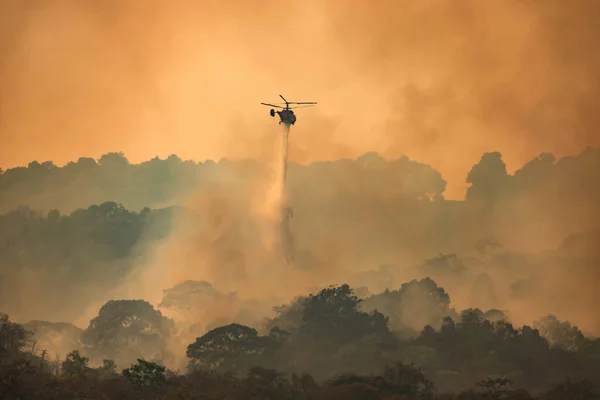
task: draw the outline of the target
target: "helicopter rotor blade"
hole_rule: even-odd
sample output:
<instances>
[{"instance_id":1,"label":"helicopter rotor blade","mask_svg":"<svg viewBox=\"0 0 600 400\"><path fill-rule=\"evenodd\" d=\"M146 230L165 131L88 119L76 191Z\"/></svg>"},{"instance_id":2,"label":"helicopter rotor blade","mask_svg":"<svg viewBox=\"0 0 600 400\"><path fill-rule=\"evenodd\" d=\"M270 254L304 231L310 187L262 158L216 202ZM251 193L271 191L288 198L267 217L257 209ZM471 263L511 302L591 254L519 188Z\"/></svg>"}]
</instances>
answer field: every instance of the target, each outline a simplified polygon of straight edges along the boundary
<instances>
[{"instance_id":1,"label":"helicopter rotor blade","mask_svg":"<svg viewBox=\"0 0 600 400\"><path fill-rule=\"evenodd\" d=\"M285 107L280 106L272 104L266 103L260 103L260 104L272 107L284 109Z\"/></svg>"},{"instance_id":2,"label":"helicopter rotor blade","mask_svg":"<svg viewBox=\"0 0 600 400\"><path fill-rule=\"evenodd\" d=\"M309 104L314 105L318 103L314 102L289 102L289 104Z\"/></svg>"},{"instance_id":3,"label":"helicopter rotor blade","mask_svg":"<svg viewBox=\"0 0 600 400\"><path fill-rule=\"evenodd\" d=\"M304 105L293 107L289 107L289 109L295 109L302 108L311 107L315 105L313 104L307 104L309 105Z\"/></svg>"},{"instance_id":4,"label":"helicopter rotor blade","mask_svg":"<svg viewBox=\"0 0 600 400\"><path fill-rule=\"evenodd\" d=\"M290 103L280 94L279 96L283 99L286 104Z\"/></svg>"}]
</instances>

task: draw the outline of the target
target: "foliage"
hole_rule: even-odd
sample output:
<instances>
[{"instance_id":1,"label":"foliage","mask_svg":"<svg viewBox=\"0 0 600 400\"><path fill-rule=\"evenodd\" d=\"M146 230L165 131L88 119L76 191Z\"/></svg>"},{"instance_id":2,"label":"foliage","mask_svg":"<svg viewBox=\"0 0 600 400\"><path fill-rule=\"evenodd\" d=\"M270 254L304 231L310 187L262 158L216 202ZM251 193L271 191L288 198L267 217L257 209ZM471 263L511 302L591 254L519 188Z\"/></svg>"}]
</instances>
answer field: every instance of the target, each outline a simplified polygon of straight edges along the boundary
<instances>
[{"instance_id":1,"label":"foliage","mask_svg":"<svg viewBox=\"0 0 600 400\"><path fill-rule=\"evenodd\" d=\"M534 327L539 330L542 335L548 340L551 345L564 349L574 351L578 350L585 340L583 333L575 326L573 326L567 321L561 322L553 315L548 315L539 320L534 323Z\"/></svg>"},{"instance_id":2,"label":"foliage","mask_svg":"<svg viewBox=\"0 0 600 400\"><path fill-rule=\"evenodd\" d=\"M162 360L168 357L166 342L174 333L174 322L164 316L149 303L143 300L111 300L101 307L98 316L92 319L83 336L83 341L86 351L107 357L118 362L129 362L145 356L157 360Z\"/></svg>"},{"instance_id":3,"label":"foliage","mask_svg":"<svg viewBox=\"0 0 600 400\"><path fill-rule=\"evenodd\" d=\"M296 297L290 304L286 304L274 307L275 317L267 321L267 328L270 329L274 327L278 327L285 330L294 332L297 331L302 323L304 312L304 305L307 297Z\"/></svg>"},{"instance_id":4,"label":"foliage","mask_svg":"<svg viewBox=\"0 0 600 400\"><path fill-rule=\"evenodd\" d=\"M62 366L62 372L67 375L83 375L87 373L90 369L88 366L89 358L85 357L80 354L79 350L75 350L67 354L65 361L63 361Z\"/></svg>"},{"instance_id":5,"label":"foliage","mask_svg":"<svg viewBox=\"0 0 600 400\"><path fill-rule=\"evenodd\" d=\"M336 287L330 287L322 290L315 295L311 295L304 301L302 325L299 332L304 340L308 341L319 338L329 344L339 345L350 341L357 340L370 333L377 332L388 333L387 324L387 318L382 314L375 311L369 313L360 311L360 304L362 300L355 296L352 289L346 284Z\"/></svg>"},{"instance_id":6,"label":"foliage","mask_svg":"<svg viewBox=\"0 0 600 400\"><path fill-rule=\"evenodd\" d=\"M424 325L440 326L444 317L450 316L454 317L456 313L450 307L450 296L430 278L426 278L419 281L415 280L402 284L399 290L387 291L366 298L363 303L363 308L367 310L378 310L389 317L390 328L395 331L402 331L408 329L420 330Z\"/></svg>"},{"instance_id":7,"label":"foliage","mask_svg":"<svg viewBox=\"0 0 600 400\"><path fill-rule=\"evenodd\" d=\"M209 283L204 281L194 281L188 280L178 284L171 288L164 290L163 298L158 307L186 311L201 304L204 307L210 307L212 303L219 299L223 295Z\"/></svg>"},{"instance_id":8,"label":"foliage","mask_svg":"<svg viewBox=\"0 0 600 400\"><path fill-rule=\"evenodd\" d=\"M366 398L382 398L379 396L384 396L387 398L403 396L409 398L429 399L433 398L433 394L434 386L432 382L428 381L420 371L411 365L405 365L398 363L393 367L386 367L383 374L379 376L369 376L343 375L328 381L327 388L324 392L329 396L337 397L344 392L351 396L361 393L358 398Z\"/></svg>"},{"instance_id":9,"label":"foliage","mask_svg":"<svg viewBox=\"0 0 600 400\"><path fill-rule=\"evenodd\" d=\"M34 366L28 361L24 359L17 359L12 361L0 363L0 399L8 398L13 393L17 399L19 394L14 392L21 392L26 386L30 377L36 370Z\"/></svg>"},{"instance_id":10,"label":"foliage","mask_svg":"<svg viewBox=\"0 0 600 400\"><path fill-rule=\"evenodd\" d=\"M304 237L303 254L297 265L318 269L324 266L327 254L343 250L345 259L376 264L372 254L379 254L393 262L427 260L420 270L432 277L456 275L468 280L471 260L456 256L476 249L487 266L517 268L524 274L510 279L516 281L533 275L530 266L520 268L523 261L515 257L503 257L507 251L524 243L537 247L557 247L565 240L560 251L572 257L589 256L593 251L598 229L600 194L595 185L585 183L599 180L600 149L591 148L575 156L558 159L548 154L539 155L510 175L500 153L484 154L469 174L469 194L465 200L443 200L445 181L433 167L407 159L387 160L371 152L353 160L341 160L289 166L289 190L296 212L303 220L293 226ZM0 299L5 311L17 312L33 290L43 301L35 302L34 316L45 315L52 311L58 320L72 321L104 291L121 283L138 261L148 256L156 241L165 238L181 209L176 206L154 211L146 207L181 205L192 192L201 197L212 197L217 189L226 197L240 202L240 218L244 224L251 217L248 206L256 181L266 177L267 169L255 161L189 162L173 156L163 160L156 158L140 164L130 163L123 154L112 153L98 159L82 158L59 168L51 162L32 162L27 166L8 169L0 173L0 272L3 284ZM577 272L572 274L586 284L593 270L593 261L571 258L554 261ZM527 302L542 287L540 275L530 280L518 281L514 287L514 295ZM389 314L391 330L398 331L397 319ZM411 330L418 331L423 327L415 323ZM498 242L507 250L499 254ZM194 224L204 233L204 224ZM196 215L185 210L185 217ZM578 306L575 299L569 309ZM440 322L429 321L435 328ZM360 282L370 287L372 282Z\"/></svg>"},{"instance_id":11,"label":"foliage","mask_svg":"<svg viewBox=\"0 0 600 400\"><path fill-rule=\"evenodd\" d=\"M149 210L138 213L127 210L120 204L113 202L107 202L74 211L66 216L55 210L44 214L23 206L0 216L0 272L3 284L0 293L0 303L7 310L21 307L19 303L33 295L29 293L35 286L36 300L34 305L38 315L52 314L61 320L73 320L81 314L81 310L97 299L97 292L118 284L129 273L144 247L164 238L170 231L176 209ZM33 322L32 329L49 330L61 330L66 328Z\"/></svg>"},{"instance_id":12,"label":"foliage","mask_svg":"<svg viewBox=\"0 0 600 400\"><path fill-rule=\"evenodd\" d=\"M189 345L187 349L187 356L197 361L203 366L214 368L240 368L263 355L273 348L275 342L269 337L259 336L255 329L245 326L237 324L231 324L226 326L221 327L211 330L201 337L197 338L195 342Z\"/></svg>"},{"instance_id":13,"label":"foliage","mask_svg":"<svg viewBox=\"0 0 600 400\"><path fill-rule=\"evenodd\" d=\"M416 339L395 342L399 348L382 346L380 350L392 357L418 354L412 350L431 348L433 356L421 366L397 361L389 363L368 351L356 359L341 351L350 345L362 348L365 338L361 334L371 335L370 328L377 331L378 322L370 322L373 315L360 311L360 302L346 285L324 289L315 295L304 298L303 303L308 309L298 330L290 332L274 327L267 336L260 336L254 328L233 324L212 330L188 347L188 355L199 363L185 375L170 373L163 365L141 359L118 375L114 361L105 359L101 367L88 368L88 359L77 350L68 354L62 364L63 379L59 380L39 361L21 359L0 363L0 396L4 390L7 399L26 398L33 388L49 384L53 389L45 394L46 399L62 398L77 393L79 397L138 398L143 399L158 396L165 398L185 398L278 399L298 400L347 398L400 399L456 399L460 400L493 399L531 400L536 397L521 387L526 387L542 395L542 400L581 399L597 399L596 380L569 380L556 386L560 378L579 371L592 379L599 370L596 341L585 339L579 352L551 347L538 331L527 326L515 330L507 320L497 318L501 313L497 310L485 313L477 309L464 310L457 322L446 316L439 331L427 326ZM454 379L458 384L453 387L443 384L444 391L452 390L458 394L445 396L437 393L433 382L448 371L455 371ZM311 374L286 373L275 366L301 371L306 367L324 377L321 369L323 361L335 377L318 384ZM321 340L332 346L332 338L342 339L337 325L352 331L346 341L329 350L316 343ZM378 373L353 373L361 363L381 366ZM306 360L307 356L313 363L289 362ZM555 385L551 390L544 390L551 382ZM315 333L324 334L322 338L311 335ZM72 379L84 375L85 380ZM21 357L31 357L21 351Z\"/></svg>"},{"instance_id":14,"label":"foliage","mask_svg":"<svg viewBox=\"0 0 600 400\"><path fill-rule=\"evenodd\" d=\"M487 375L505 375L519 370L518 384L540 389L555 373L564 373L568 367L561 359L549 364L547 360L556 357L545 340L538 331L526 326L518 330L505 320L493 322L484 318L484 313L477 309L463 311L459 324L447 318L439 331L425 328L414 344L435 348L438 359L435 370L457 371L472 383L482 379Z\"/></svg>"},{"instance_id":15,"label":"foliage","mask_svg":"<svg viewBox=\"0 0 600 400\"><path fill-rule=\"evenodd\" d=\"M150 395L142 390L157 384L173 398L371 398L404 398L433 396L429 379L443 389L461 393L456 398L469 399L499 397L531 398L520 386L547 399L595 398L600 372L600 341L586 338L578 327L549 315L530 326L514 327L500 310L469 309L459 313L452 309L449 294L437 284L472 278L483 291L502 290L491 285L493 272L519 271L510 288L513 300L528 301L544 288L542 277L552 275L551 265L540 256L539 271L532 267L532 256L509 250L523 243L563 243L552 259L579 281L572 293L583 292L597 268L600 190L589 182L599 181L600 149L589 149L578 155L557 160L552 154L541 154L510 175L500 153L485 153L469 172L466 200L444 201L445 181L433 167L404 158L387 161L372 152L355 159L290 166L289 192L304 227L312 228L304 243L310 251L326 246L329 253L343 247L346 260L361 262L377 251L391 257L406 253L416 260L427 258L416 270L435 279L414 280L394 289L361 300L348 285L327 288L277 309L277 316L268 322L268 335L261 335L249 326L233 324L208 331L188 346L188 356L211 371L196 369L185 375L170 375L163 366L147 360L168 360L166 341L174 336L174 324L144 300L119 300L106 303L83 334L75 326L37 321L21 326L0 313L0 398L143 398ZM0 171L0 304L10 310L22 309L35 297L38 316L50 311L70 321L95 297L92 288L101 291L119 284L146 249L167 236L179 208L151 210L147 206L178 204L193 191L212 194L215 188L227 187L227 194L247 201L254 180L263 177L267 169L255 162L187 162L175 156L132 165L121 153L108 153L98 160L83 158L59 168L51 162L32 162L27 166ZM186 281L165 292L161 306L186 312L199 305L208 310L227 297L207 282ZM48 361L33 350L48 347L42 336L67 336L69 349L82 349L68 354L62 363L64 376L49 377ZM598 298L586 295L571 301L577 308L591 306L581 302ZM115 364L139 359L119 376ZM109 356L100 368L88 368L87 356L96 361ZM479 260L458 257L466 249L477 251ZM319 268L318 257L307 257L309 267ZM322 383L324 379L348 371L347 375ZM379 275L392 279L391 267ZM551 296L565 296L565 292L557 290ZM29 329L38 337L35 347ZM348 237L361 239L348 244Z\"/></svg>"},{"instance_id":16,"label":"foliage","mask_svg":"<svg viewBox=\"0 0 600 400\"><path fill-rule=\"evenodd\" d=\"M136 385L143 387L148 387L161 385L166 382L165 367L156 363L146 361L142 359L138 359L136 363L129 368L122 371L123 376Z\"/></svg>"},{"instance_id":17,"label":"foliage","mask_svg":"<svg viewBox=\"0 0 600 400\"><path fill-rule=\"evenodd\" d=\"M36 346L41 350L46 350L49 355L59 354L63 355L74 349L82 349L82 344L81 339L83 334L83 330L70 323L51 322L45 321L33 320L22 325L32 332L35 338Z\"/></svg>"},{"instance_id":18,"label":"foliage","mask_svg":"<svg viewBox=\"0 0 600 400\"><path fill-rule=\"evenodd\" d=\"M18 359L24 350L26 346L30 345L32 338L32 333L21 325L10 321L8 315L0 312L0 361Z\"/></svg>"}]
</instances>

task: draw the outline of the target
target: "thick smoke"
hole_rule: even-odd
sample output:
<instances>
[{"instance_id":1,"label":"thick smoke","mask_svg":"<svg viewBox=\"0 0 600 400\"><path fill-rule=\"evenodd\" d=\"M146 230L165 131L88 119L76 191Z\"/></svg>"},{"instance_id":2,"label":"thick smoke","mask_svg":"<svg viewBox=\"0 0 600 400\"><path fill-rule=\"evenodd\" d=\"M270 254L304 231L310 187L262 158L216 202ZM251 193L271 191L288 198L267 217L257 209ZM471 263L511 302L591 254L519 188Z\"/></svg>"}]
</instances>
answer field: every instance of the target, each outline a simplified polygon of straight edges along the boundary
<instances>
[{"instance_id":1,"label":"thick smoke","mask_svg":"<svg viewBox=\"0 0 600 400\"><path fill-rule=\"evenodd\" d=\"M5 169L37 159L64 163L84 155L97 157L109 151L124 151L133 163L174 153L185 159L265 157L272 141L260 102L281 91L294 98L314 98L324 105L296 123L290 150L291 161L302 162L357 157L367 151L377 151L390 159L403 155L436 166L448 182L446 198L462 198L465 188L464 177L483 152L497 150L504 154L509 173L544 150L559 156L576 154L583 146L600 144L597 132L600 58L596 49L600 4L594 0L505 1L443 0L411 2L358 0L347 6L334 0L221 2L166 2L155 0L141 3L113 1L94 3L75 1L9 1L0 2L0 164Z\"/></svg>"},{"instance_id":2,"label":"thick smoke","mask_svg":"<svg viewBox=\"0 0 600 400\"><path fill-rule=\"evenodd\" d=\"M525 324L549 311L598 333L597 256L577 237L598 230L597 149L566 159L589 145L600 145L596 107L600 86L599 25L600 3L593 0L503 1L353 2L351 6L334 1L262 2L83 2L68 0L60 2L0 1L0 165L4 168L50 158L59 165L85 155L97 158L111 150L123 151L133 163L175 153L186 159L254 158L268 167L251 173L252 164L223 161L192 165L170 160L174 167L164 176L160 159L134 166L110 155L97 164L88 158L64 167L64 174L44 175L40 163L27 167L33 178L20 169L6 175L12 186L1 193L3 212L25 203L47 211L56 207L65 213L109 199L126 203L129 209L179 204L189 209L170 236L147 250L141 240L129 260L86 264L93 245L77 236L76 250L51 265L37 244L3 259L2 291L7 305L24 319L58 316L84 327L108 299L143 298L158 306L164 291L188 280L208 282L225 297L208 312L188 317L205 328L218 321L252 322L270 313L270 307L320 287L348 281L378 291L416 277L431 276L447 290L458 309L470 306L507 308L513 321ZM305 113L293 129L288 180L281 137L258 102L280 91L296 98L314 98L326 106ZM0 227L7 237L37 237L18 213ZM311 268L286 269L278 252L293 247L295 264ZM190 178L173 183L175 196L156 181L184 175ZM63 264L89 265L88 276L77 277ZM567 254L573 241L587 254ZM102 284L88 277L123 277ZM287 199L299 218L288 219ZM499 246L480 245L482 239L499 242ZM56 239L70 230L47 233ZM102 260L107 249L93 247Z\"/></svg>"}]
</instances>

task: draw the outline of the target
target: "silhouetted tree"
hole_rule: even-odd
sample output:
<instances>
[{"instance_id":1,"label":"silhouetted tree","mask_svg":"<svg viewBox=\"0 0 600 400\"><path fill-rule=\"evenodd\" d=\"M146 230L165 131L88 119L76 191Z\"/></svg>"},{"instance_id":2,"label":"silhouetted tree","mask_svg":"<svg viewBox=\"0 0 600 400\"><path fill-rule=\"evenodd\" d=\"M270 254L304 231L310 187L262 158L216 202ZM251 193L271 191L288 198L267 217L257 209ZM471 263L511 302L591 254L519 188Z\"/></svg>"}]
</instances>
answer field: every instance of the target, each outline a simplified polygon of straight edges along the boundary
<instances>
[{"instance_id":1,"label":"silhouetted tree","mask_svg":"<svg viewBox=\"0 0 600 400\"><path fill-rule=\"evenodd\" d=\"M499 200L506 194L509 189L510 177L507 173L505 165L500 152L484 153L478 164L473 166L467 177L466 182L471 184L467 191L466 201L479 202L484 206L487 211L491 211Z\"/></svg>"},{"instance_id":2,"label":"silhouetted tree","mask_svg":"<svg viewBox=\"0 0 600 400\"><path fill-rule=\"evenodd\" d=\"M166 342L174 332L174 322L165 317L148 302L141 300L111 300L101 307L98 316L91 320L89 326L83 334L83 341L85 348L90 354L114 359L117 363L130 361L143 356L155 360L163 360L168 357Z\"/></svg>"},{"instance_id":3,"label":"silhouetted tree","mask_svg":"<svg viewBox=\"0 0 600 400\"><path fill-rule=\"evenodd\" d=\"M231 324L226 326L221 327L211 330L188 346L186 355L190 358L197 361L199 366L212 368L231 369L235 369L249 365L253 362L260 362L260 358L273 348L274 343L270 337L259 336L257 330L238 324Z\"/></svg>"},{"instance_id":4,"label":"silhouetted tree","mask_svg":"<svg viewBox=\"0 0 600 400\"><path fill-rule=\"evenodd\" d=\"M364 310L378 310L389 317L390 328L395 331L402 332L408 328L417 330L426 325L431 325L435 327L439 327L444 317L456 315L455 311L450 308L450 296L430 278L426 278L419 281L415 280L402 284L399 290L389 291L374 295L365 299L362 303Z\"/></svg>"},{"instance_id":5,"label":"silhouetted tree","mask_svg":"<svg viewBox=\"0 0 600 400\"><path fill-rule=\"evenodd\" d=\"M572 326L568 321L561 322L553 315L548 315L535 322L534 327L539 330L540 334L548 340L550 344L567 350L577 351L584 341L585 339L584 335L576 326Z\"/></svg>"},{"instance_id":6,"label":"silhouetted tree","mask_svg":"<svg viewBox=\"0 0 600 400\"><path fill-rule=\"evenodd\" d=\"M0 362L19 359L25 349L31 342L33 334L21 325L10 321L8 315L0 312Z\"/></svg>"},{"instance_id":7,"label":"silhouetted tree","mask_svg":"<svg viewBox=\"0 0 600 400\"><path fill-rule=\"evenodd\" d=\"M80 354L79 350L75 350L67 354L65 361L63 361L61 369L64 374L69 375L83 375L87 373L90 369L88 366L89 358L85 357Z\"/></svg>"},{"instance_id":8,"label":"silhouetted tree","mask_svg":"<svg viewBox=\"0 0 600 400\"><path fill-rule=\"evenodd\" d=\"M137 385L143 387L149 387L161 385L166 383L166 368L163 366L156 363L146 361L142 359L138 359L136 363L129 368L123 370L122 375L127 379Z\"/></svg>"}]
</instances>

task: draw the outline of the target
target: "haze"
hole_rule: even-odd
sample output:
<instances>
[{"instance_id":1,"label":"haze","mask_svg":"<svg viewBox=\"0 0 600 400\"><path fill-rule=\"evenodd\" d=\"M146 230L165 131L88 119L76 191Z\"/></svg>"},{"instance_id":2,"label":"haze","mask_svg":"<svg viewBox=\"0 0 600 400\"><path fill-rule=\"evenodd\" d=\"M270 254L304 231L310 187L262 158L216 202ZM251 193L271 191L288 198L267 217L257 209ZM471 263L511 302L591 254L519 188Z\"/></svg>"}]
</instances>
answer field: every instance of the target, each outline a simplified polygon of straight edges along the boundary
<instances>
[{"instance_id":1,"label":"haze","mask_svg":"<svg viewBox=\"0 0 600 400\"><path fill-rule=\"evenodd\" d=\"M1 0L0 11L0 166L5 169L37 160L51 160L60 165L84 155L96 158L109 151L123 151L132 162L175 153L194 160L257 157L272 135L269 111L258 103L277 101L279 92L296 101L319 101L318 108L301 110L290 145L290 161L305 162L357 156L372 149L388 157L407 156L434 165L448 181L447 198L464 197L464 176L484 151L502 151L510 172L544 150L560 156L578 153L584 146L600 144L596 131L599 115L595 110L599 88L600 56L596 49L600 28L595 27L600 7L596 1L412 1L354 1L351 6L335 1L250 1L102 2Z\"/></svg>"},{"instance_id":2,"label":"haze","mask_svg":"<svg viewBox=\"0 0 600 400\"><path fill-rule=\"evenodd\" d=\"M19 362L31 360L38 384L70 385L61 375L86 375L104 385L104 376L126 383L133 375L115 373L141 358L187 372L178 377L169 373L165 380L180 386L195 382L196 367L241 373L256 365L290 374L311 373L325 391L327 379L342 373L378 374L391 362L416 363L440 390L463 393L488 376L510 376L516 386L540 394L572 375L600 384L599 250L600 236L600 52L600 2L595 0L327 1L74 1L0 0L0 373L28 374ZM295 126L279 125L261 102L277 102L280 93L292 101L317 101L316 107L298 109ZM210 345L239 338L230 351Z\"/></svg>"}]
</instances>

